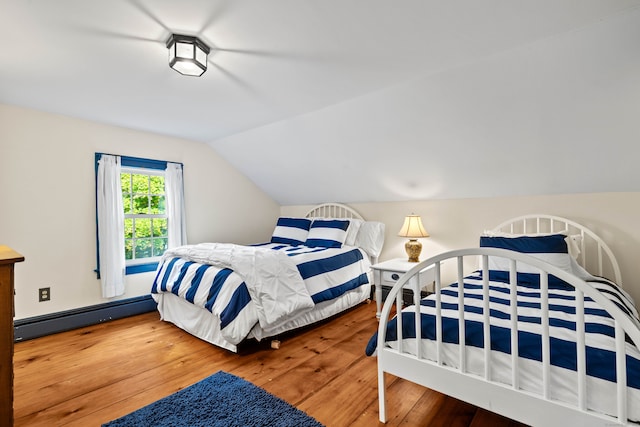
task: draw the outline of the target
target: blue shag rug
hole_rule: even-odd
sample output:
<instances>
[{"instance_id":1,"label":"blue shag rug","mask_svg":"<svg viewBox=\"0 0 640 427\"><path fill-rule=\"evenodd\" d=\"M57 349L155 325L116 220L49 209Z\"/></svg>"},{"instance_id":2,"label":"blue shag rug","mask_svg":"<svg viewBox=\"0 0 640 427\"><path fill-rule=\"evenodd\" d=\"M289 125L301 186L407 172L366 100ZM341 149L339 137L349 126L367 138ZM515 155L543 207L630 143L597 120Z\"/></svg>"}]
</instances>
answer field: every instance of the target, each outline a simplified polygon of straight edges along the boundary
<instances>
[{"instance_id":1,"label":"blue shag rug","mask_svg":"<svg viewBox=\"0 0 640 427\"><path fill-rule=\"evenodd\" d=\"M136 427L151 426L158 427L165 426L178 427L182 426L195 427L267 427L324 427L320 423L295 407L247 381L222 371L215 374L195 384L120 418L102 425L105 427Z\"/></svg>"}]
</instances>

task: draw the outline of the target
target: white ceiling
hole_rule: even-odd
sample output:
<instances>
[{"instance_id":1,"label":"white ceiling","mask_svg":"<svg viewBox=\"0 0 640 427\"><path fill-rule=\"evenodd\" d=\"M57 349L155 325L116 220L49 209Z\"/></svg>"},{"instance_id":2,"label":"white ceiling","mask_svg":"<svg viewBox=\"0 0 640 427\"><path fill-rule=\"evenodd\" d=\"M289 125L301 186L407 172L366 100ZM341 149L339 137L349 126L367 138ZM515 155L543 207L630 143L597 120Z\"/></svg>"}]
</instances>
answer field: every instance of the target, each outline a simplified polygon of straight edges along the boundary
<instances>
[{"instance_id":1,"label":"white ceiling","mask_svg":"<svg viewBox=\"0 0 640 427\"><path fill-rule=\"evenodd\" d=\"M333 200L349 202L567 192L638 190L638 177L629 160L629 143L636 147L640 92L629 85L640 80L622 68L640 65L639 0L146 0L0 0L0 102L208 143L281 204L299 204ZM184 77L168 68L165 43L171 32L196 35L214 49L207 72L200 78ZM571 140L571 145L560 149L562 162L550 162L542 179L523 177L522 182L504 178L505 174L473 168L488 161L509 162L506 150L542 161L539 148L557 153L557 142ZM574 133L581 123L604 117L606 122L598 135ZM584 153L589 171L564 167L577 149ZM598 149L610 143L614 157L604 156L613 175L591 169L604 159ZM319 146L342 150L336 161L315 153ZM600 105L604 101L620 111L604 112L587 108L590 99ZM557 184L575 173L584 173L565 187ZM314 160L333 164L320 174ZM511 172L522 171L522 165L506 168ZM454 160L464 156L463 168ZM558 117L557 111L568 112L568 117ZM422 172L407 172L407 165Z\"/></svg>"}]
</instances>

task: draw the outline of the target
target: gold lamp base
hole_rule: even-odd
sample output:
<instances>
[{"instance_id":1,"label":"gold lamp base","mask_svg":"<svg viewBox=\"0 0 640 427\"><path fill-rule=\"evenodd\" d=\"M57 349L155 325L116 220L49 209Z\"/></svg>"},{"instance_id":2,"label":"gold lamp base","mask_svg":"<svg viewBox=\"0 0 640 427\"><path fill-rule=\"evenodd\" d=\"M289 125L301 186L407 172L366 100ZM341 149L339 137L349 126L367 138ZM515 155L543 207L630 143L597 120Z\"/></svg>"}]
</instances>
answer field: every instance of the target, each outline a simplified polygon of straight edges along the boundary
<instances>
[{"instance_id":1,"label":"gold lamp base","mask_svg":"<svg viewBox=\"0 0 640 427\"><path fill-rule=\"evenodd\" d=\"M410 239L405 245L405 249L408 256L408 262L415 262L415 263L419 262L419 258L422 248L422 244L415 239Z\"/></svg>"}]
</instances>

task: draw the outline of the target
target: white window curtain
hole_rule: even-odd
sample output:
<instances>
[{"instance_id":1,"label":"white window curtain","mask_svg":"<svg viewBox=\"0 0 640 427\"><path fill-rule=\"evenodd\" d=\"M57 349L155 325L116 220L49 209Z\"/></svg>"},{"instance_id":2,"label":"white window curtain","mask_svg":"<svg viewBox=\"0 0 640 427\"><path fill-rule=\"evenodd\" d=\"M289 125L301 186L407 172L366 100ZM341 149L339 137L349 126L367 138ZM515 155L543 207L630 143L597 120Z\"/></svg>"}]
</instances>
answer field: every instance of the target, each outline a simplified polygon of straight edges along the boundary
<instances>
[{"instance_id":1,"label":"white window curtain","mask_svg":"<svg viewBox=\"0 0 640 427\"><path fill-rule=\"evenodd\" d=\"M124 294L125 260L124 241L124 215L120 177L121 167L120 157L103 154L98 162L97 191L98 226L99 250L99 266L103 298L111 298Z\"/></svg>"},{"instance_id":2,"label":"white window curtain","mask_svg":"<svg viewBox=\"0 0 640 427\"><path fill-rule=\"evenodd\" d=\"M187 244L186 231L186 224L184 198L184 193L182 165L168 162L165 173L166 203L168 220L168 248L173 248Z\"/></svg>"}]
</instances>

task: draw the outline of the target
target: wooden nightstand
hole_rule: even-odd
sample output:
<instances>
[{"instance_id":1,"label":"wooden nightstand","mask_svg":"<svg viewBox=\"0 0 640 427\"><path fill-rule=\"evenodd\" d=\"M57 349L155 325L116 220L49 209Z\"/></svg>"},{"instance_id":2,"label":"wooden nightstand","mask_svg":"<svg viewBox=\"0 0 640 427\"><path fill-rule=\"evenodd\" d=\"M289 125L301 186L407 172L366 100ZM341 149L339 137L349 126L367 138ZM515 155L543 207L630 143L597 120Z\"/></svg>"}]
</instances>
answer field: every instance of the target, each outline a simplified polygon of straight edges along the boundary
<instances>
[{"instance_id":1,"label":"wooden nightstand","mask_svg":"<svg viewBox=\"0 0 640 427\"><path fill-rule=\"evenodd\" d=\"M409 262L404 258L400 259L394 259L375 264L371 266L373 273L373 279L375 287L375 296L377 308L376 317L379 318L381 314L383 287L393 287L402 275L414 267L417 264ZM435 281L435 265L432 264L419 272L418 274L413 276L404 286L405 289L413 289L415 285L415 280L419 280L420 288L424 290Z\"/></svg>"}]
</instances>

